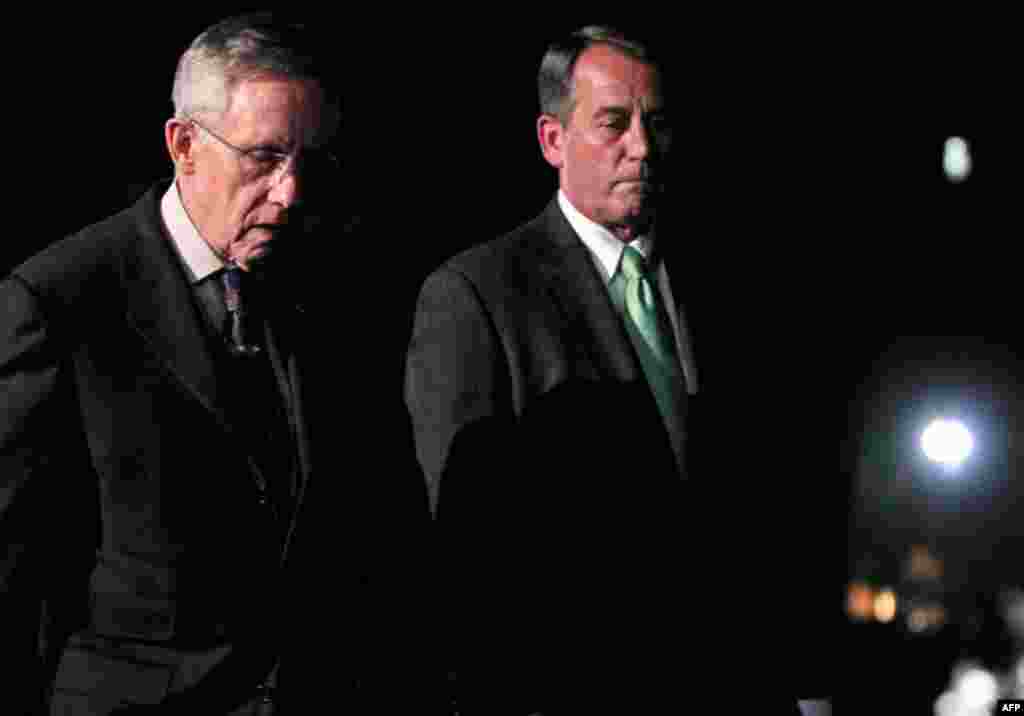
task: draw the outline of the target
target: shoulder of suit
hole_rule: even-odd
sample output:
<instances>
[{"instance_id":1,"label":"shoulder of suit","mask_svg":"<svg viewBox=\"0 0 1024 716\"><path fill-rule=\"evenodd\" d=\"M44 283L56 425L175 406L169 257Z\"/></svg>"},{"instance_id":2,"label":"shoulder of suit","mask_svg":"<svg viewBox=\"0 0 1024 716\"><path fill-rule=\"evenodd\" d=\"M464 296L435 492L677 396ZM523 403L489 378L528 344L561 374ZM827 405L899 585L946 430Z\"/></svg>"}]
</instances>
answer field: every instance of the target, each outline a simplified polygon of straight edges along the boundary
<instances>
[{"instance_id":1,"label":"shoulder of suit","mask_svg":"<svg viewBox=\"0 0 1024 716\"><path fill-rule=\"evenodd\" d=\"M123 258L141 238L147 225L151 229L156 226L152 220L153 212L158 210L158 192L154 187L132 206L84 228L72 235L49 245L14 269L11 273L27 284L34 294L51 310L77 310L92 302L93 298L108 293L116 283Z\"/></svg>"},{"instance_id":2,"label":"shoulder of suit","mask_svg":"<svg viewBox=\"0 0 1024 716\"><path fill-rule=\"evenodd\" d=\"M500 282L532 274L536 268L539 253L549 249L551 244L544 213L530 221L497 238L467 249L449 259L438 270L458 273L476 284Z\"/></svg>"}]
</instances>

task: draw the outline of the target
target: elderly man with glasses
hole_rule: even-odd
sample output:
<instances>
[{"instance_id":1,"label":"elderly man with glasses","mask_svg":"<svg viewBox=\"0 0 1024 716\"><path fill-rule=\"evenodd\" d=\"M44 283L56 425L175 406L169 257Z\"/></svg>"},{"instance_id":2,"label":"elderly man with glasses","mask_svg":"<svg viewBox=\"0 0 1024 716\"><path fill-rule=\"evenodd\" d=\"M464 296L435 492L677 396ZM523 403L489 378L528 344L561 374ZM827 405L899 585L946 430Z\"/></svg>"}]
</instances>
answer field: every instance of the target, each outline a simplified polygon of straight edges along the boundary
<instances>
[{"instance_id":1,"label":"elderly man with glasses","mask_svg":"<svg viewBox=\"0 0 1024 716\"><path fill-rule=\"evenodd\" d=\"M0 659L6 666L0 712L80 714L141 713L222 714L271 713L287 681L289 642L297 609L294 553L303 542L299 516L310 494L310 389L303 377L310 347L300 307L274 287L271 254L295 237L299 205L333 187L338 162L325 150L338 122L338 107L312 33L264 14L223 20L200 34L180 59L173 87L174 116L165 125L166 145L175 168L173 179L154 185L134 206L42 251L0 281L0 643ZM336 668L334 689L345 683L346 671Z\"/></svg>"}]
</instances>

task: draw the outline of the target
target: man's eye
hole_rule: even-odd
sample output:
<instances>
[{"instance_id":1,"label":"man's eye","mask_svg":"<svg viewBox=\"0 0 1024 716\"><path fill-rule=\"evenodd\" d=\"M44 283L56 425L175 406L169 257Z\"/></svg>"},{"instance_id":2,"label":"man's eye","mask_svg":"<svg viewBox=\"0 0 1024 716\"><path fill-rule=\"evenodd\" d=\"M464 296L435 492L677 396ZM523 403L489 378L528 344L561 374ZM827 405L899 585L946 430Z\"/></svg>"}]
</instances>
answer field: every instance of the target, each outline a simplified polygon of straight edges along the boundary
<instances>
[{"instance_id":1,"label":"man's eye","mask_svg":"<svg viewBox=\"0 0 1024 716\"><path fill-rule=\"evenodd\" d=\"M252 160L262 165L271 165L283 161L285 155L279 152L267 149L258 148L250 151L249 154Z\"/></svg>"}]
</instances>

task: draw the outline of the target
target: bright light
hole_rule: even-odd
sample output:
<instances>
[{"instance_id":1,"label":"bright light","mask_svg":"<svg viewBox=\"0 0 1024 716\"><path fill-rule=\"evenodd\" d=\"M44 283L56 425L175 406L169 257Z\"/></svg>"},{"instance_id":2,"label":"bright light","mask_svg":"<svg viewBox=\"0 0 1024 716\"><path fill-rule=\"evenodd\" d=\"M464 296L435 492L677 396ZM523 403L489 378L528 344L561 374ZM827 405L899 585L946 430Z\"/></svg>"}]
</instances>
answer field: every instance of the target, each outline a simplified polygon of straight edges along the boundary
<instances>
[{"instance_id":1,"label":"bright light","mask_svg":"<svg viewBox=\"0 0 1024 716\"><path fill-rule=\"evenodd\" d=\"M973 438L965 426L957 420L943 419L936 419L923 432L921 438L921 447L929 459L951 467L956 467L968 457L973 448Z\"/></svg>"},{"instance_id":2,"label":"bright light","mask_svg":"<svg viewBox=\"0 0 1024 716\"><path fill-rule=\"evenodd\" d=\"M952 691L947 690L938 697L934 705L934 712L935 716L964 716L964 711L958 694Z\"/></svg>"},{"instance_id":3,"label":"bright light","mask_svg":"<svg viewBox=\"0 0 1024 716\"><path fill-rule=\"evenodd\" d=\"M971 172L972 160L969 147L966 141L960 137L950 137L944 142L943 161L943 168L948 179L953 182L960 182L966 179Z\"/></svg>"},{"instance_id":4,"label":"bright light","mask_svg":"<svg viewBox=\"0 0 1024 716\"><path fill-rule=\"evenodd\" d=\"M964 705L971 709L986 709L992 706L999 697L999 685L997 679L992 673L977 667L967 669L961 674L956 687Z\"/></svg>"},{"instance_id":5,"label":"bright light","mask_svg":"<svg viewBox=\"0 0 1024 716\"><path fill-rule=\"evenodd\" d=\"M895 592L890 589L884 589L875 596L873 606L876 620L882 623L889 623L895 618L897 611L897 600Z\"/></svg>"}]
</instances>

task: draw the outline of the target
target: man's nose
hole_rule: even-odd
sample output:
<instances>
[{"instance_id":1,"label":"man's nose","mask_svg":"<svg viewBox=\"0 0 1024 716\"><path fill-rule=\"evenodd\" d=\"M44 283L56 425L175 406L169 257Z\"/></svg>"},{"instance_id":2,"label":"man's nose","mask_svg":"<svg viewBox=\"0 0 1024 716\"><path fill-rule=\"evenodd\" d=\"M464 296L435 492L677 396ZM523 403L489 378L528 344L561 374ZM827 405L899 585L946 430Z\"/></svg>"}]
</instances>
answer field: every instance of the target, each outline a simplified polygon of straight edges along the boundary
<instances>
[{"instance_id":1,"label":"man's nose","mask_svg":"<svg viewBox=\"0 0 1024 716\"><path fill-rule=\"evenodd\" d=\"M626 137L628 154L632 159L642 160L646 159L650 153L650 138L647 128L642 120L637 116L633 121Z\"/></svg>"},{"instance_id":2,"label":"man's nose","mask_svg":"<svg viewBox=\"0 0 1024 716\"><path fill-rule=\"evenodd\" d=\"M301 199L302 181L297 170L296 162L294 157L290 157L273 178L274 183L268 197L271 202L276 203L287 209L298 203Z\"/></svg>"}]
</instances>

